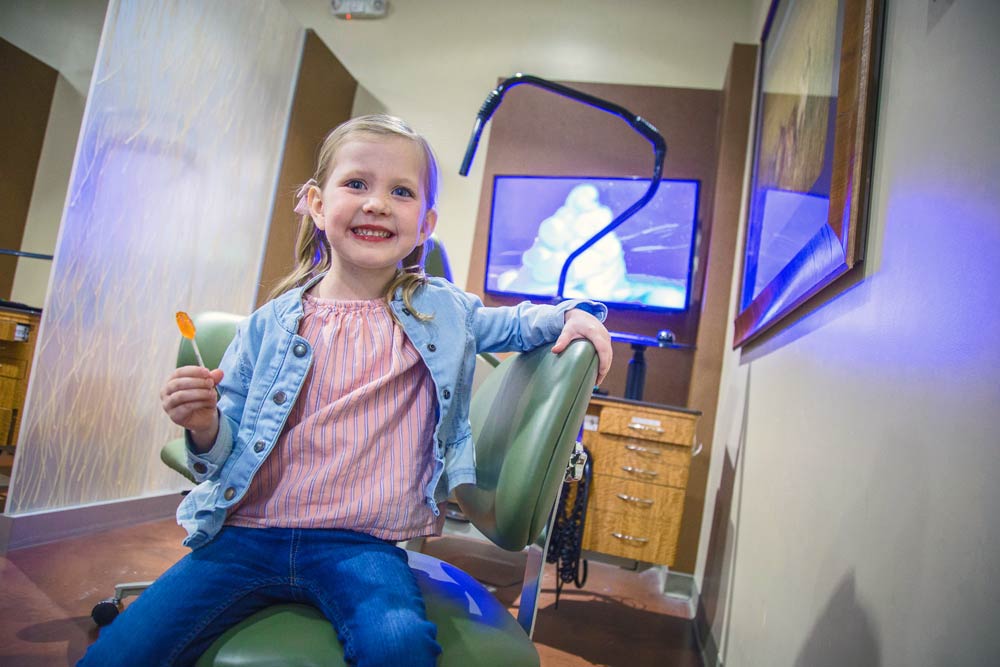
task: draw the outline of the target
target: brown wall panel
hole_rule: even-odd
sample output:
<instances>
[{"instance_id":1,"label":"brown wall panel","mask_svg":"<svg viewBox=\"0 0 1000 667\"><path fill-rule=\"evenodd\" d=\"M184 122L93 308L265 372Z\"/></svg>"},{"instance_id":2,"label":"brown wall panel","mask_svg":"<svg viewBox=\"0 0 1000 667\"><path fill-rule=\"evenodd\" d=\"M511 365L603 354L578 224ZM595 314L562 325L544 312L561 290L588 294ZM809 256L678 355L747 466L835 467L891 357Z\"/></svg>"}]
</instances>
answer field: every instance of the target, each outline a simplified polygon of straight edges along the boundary
<instances>
[{"instance_id":1,"label":"brown wall panel","mask_svg":"<svg viewBox=\"0 0 1000 667\"><path fill-rule=\"evenodd\" d=\"M704 281L701 302L701 319L693 361L687 406L703 412L697 428L696 441L704 446L701 453L692 459L687 496L682 522L675 569L694 573L709 469L713 449L715 424L723 358L728 347L726 337L730 305L730 292L737 255L736 246L740 221L740 208L752 103L757 49L754 45L736 44L733 49L723 91L722 108L719 119L719 156L713 207L714 213L710 234L706 239L708 261L702 274Z\"/></svg>"},{"instance_id":2,"label":"brown wall panel","mask_svg":"<svg viewBox=\"0 0 1000 667\"><path fill-rule=\"evenodd\" d=\"M300 218L293 211L295 193L300 185L312 176L320 143L330 130L350 118L357 86L354 78L312 30L306 32L301 64L292 107L269 233L265 250L257 299L257 307L265 302L270 291L295 266L294 247Z\"/></svg>"},{"instance_id":3,"label":"brown wall panel","mask_svg":"<svg viewBox=\"0 0 1000 667\"><path fill-rule=\"evenodd\" d=\"M0 249L20 250L40 155L46 131L52 99L58 75L56 71L5 40L0 39L0 91L4 92L0 107L0 181L0 209L2 216L0 223ZM0 255L0 299L10 299L17 262L14 256Z\"/></svg>"}]
</instances>

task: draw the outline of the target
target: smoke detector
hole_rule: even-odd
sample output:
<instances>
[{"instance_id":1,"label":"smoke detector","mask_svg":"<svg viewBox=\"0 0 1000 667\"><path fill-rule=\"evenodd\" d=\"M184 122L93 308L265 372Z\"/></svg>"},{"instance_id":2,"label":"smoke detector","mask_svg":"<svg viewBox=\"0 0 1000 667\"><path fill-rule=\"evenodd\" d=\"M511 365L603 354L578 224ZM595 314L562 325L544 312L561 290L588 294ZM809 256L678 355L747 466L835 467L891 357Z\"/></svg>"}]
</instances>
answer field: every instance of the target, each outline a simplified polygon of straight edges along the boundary
<instances>
[{"instance_id":1,"label":"smoke detector","mask_svg":"<svg viewBox=\"0 0 1000 667\"><path fill-rule=\"evenodd\" d=\"M331 0L331 11L335 17L346 20L370 19L385 18L388 7L388 0Z\"/></svg>"}]
</instances>

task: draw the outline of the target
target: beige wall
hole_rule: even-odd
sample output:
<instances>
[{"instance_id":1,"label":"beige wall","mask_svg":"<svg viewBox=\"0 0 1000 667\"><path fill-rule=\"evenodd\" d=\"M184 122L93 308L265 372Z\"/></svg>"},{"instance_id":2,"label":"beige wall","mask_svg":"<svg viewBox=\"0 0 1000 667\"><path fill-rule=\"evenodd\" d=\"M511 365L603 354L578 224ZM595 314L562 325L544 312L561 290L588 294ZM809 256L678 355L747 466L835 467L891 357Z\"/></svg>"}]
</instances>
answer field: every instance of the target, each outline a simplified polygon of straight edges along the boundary
<instances>
[{"instance_id":1,"label":"beige wall","mask_svg":"<svg viewBox=\"0 0 1000 667\"><path fill-rule=\"evenodd\" d=\"M401 116L427 135L438 155L443 176L438 233L448 249L456 281L466 280L489 135L485 134L470 175L465 179L456 174L467 144L476 112L498 79L523 71L553 80L721 89L733 42L756 42L757 30L752 28L753 3L743 0L691 2L684 0L632 0L623 3L600 0L549 1L529 0L394 0L386 20L346 22L332 18L327 0L283 0L304 25L315 30L371 97L365 105L360 98L354 110L377 109Z\"/></svg>"},{"instance_id":2,"label":"beige wall","mask_svg":"<svg viewBox=\"0 0 1000 667\"><path fill-rule=\"evenodd\" d=\"M698 576L721 569L719 580L698 582L723 592L714 609L713 634L726 665L984 665L1000 663L1000 637L994 630L1000 587L993 572L1000 547L1000 524L994 515L1000 501L995 471L999 469L1000 337L1000 198L996 184L1000 179L1000 81L995 74L1000 62L1000 5L991 0L959 2L889 2L866 280L751 354L731 354L725 365L717 431L725 441L717 441L707 505L703 526ZM730 502L715 504L720 481L732 488Z\"/></svg>"},{"instance_id":3,"label":"beige wall","mask_svg":"<svg viewBox=\"0 0 1000 667\"><path fill-rule=\"evenodd\" d=\"M4 0L0 5L0 36L57 70L80 95L87 96L107 6L109 0Z\"/></svg>"}]
</instances>

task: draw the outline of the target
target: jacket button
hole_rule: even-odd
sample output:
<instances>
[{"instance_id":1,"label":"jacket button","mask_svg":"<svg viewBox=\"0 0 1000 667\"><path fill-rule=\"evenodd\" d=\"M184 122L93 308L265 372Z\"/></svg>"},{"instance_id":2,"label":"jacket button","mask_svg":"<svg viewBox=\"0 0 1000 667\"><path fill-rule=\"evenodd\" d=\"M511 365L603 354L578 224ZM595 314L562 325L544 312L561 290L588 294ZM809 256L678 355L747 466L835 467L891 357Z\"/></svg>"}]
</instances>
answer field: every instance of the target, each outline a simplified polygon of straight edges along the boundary
<instances>
[{"instance_id":1,"label":"jacket button","mask_svg":"<svg viewBox=\"0 0 1000 667\"><path fill-rule=\"evenodd\" d=\"M203 474L207 472L207 467L204 463L200 462L196 462L192 467L195 472L199 474Z\"/></svg>"},{"instance_id":2,"label":"jacket button","mask_svg":"<svg viewBox=\"0 0 1000 667\"><path fill-rule=\"evenodd\" d=\"M403 313L408 316L411 316L412 314L410 310L408 308L404 307L402 310Z\"/></svg>"},{"instance_id":3,"label":"jacket button","mask_svg":"<svg viewBox=\"0 0 1000 667\"><path fill-rule=\"evenodd\" d=\"M275 404L280 405L284 404L286 400L286 394L282 391L278 391L273 395L272 399Z\"/></svg>"},{"instance_id":4,"label":"jacket button","mask_svg":"<svg viewBox=\"0 0 1000 667\"><path fill-rule=\"evenodd\" d=\"M236 492L234 487L228 487L224 492L224 497L226 501L230 500L234 497Z\"/></svg>"},{"instance_id":5,"label":"jacket button","mask_svg":"<svg viewBox=\"0 0 1000 667\"><path fill-rule=\"evenodd\" d=\"M433 343L431 343L427 345L427 349L431 352L437 351L436 350L436 345Z\"/></svg>"},{"instance_id":6,"label":"jacket button","mask_svg":"<svg viewBox=\"0 0 1000 667\"><path fill-rule=\"evenodd\" d=\"M306 345L302 343L297 343L293 348L293 353L295 356L300 358L306 355L307 351Z\"/></svg>"},{"instance_id":7,"label":"jacket button","mask_svg":"<svg viewBox=\"0 0 1000 667\"><path fill-rule=\"evenodd\" d=\"M444 389L442 393L443 398L447 400L448 399L450 398L451 394L450 390L446 389Z\"/></svg>"},{"instance_id":8,"label":"jacket button","mask_svg":"<svg viewBox=\"0 0 1000 667\"><path fill-rule=\"evenodd\" d=\"M265 443L263 440L259 440L255 443L253 448L255 452L260 453L265 447Z\"/></svg>"}]
</instances>

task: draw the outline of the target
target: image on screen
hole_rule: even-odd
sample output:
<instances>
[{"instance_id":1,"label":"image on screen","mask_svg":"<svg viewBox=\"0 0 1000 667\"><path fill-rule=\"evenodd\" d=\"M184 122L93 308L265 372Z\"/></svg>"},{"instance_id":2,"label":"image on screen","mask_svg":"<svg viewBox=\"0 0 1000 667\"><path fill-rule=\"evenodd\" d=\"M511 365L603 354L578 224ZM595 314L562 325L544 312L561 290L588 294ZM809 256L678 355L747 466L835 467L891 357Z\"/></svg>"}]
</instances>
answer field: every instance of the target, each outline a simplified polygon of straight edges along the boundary
<instances>
[{"instance_id":1,"label":"image on screen","mask_svg":"<svg viewBox=\"0 0 1000 667\"><path fill-rule=\"evenodd\" d=\"M495 175L484 290L488 293L529 297L555 297L560 273L566 257L638 200L648 190L650 179L520 176ZM590 298L615 306L682 311L689 305L693 250L697 225L698 181L663 179L651 201L573 261L567 276L563 298Z\"/></svg>"}]
</instances>

